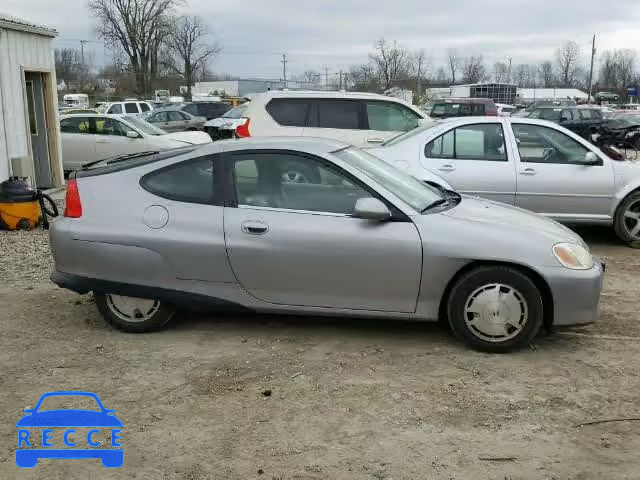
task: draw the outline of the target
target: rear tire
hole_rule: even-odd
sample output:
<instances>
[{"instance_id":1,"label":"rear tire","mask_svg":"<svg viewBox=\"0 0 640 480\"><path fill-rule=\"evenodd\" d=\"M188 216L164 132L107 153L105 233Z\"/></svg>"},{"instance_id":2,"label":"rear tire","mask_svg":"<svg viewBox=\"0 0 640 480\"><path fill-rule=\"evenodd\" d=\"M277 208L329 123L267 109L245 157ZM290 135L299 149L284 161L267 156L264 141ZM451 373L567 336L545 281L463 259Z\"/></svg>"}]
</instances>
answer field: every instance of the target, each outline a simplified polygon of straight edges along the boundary
<instances>
[{"instance_id":1,"label":"rear tire","mask_svg":"<svg viewBox=\"0 0 640 480\"><path fill-rule=\"evenodd\" d=\"M629 194L622 202L617 209L614 221L614 227L616 235L628 245L633 248L640 248L640 191Z\"/></svg>"},{"instance_id":2,"label":"rear tire","mask_svg":"<svg viewBox=\"0 0 640 480\"><path fill-rule=\"evenodd\" d=\"M95 299L98 310L107 322L120 330L131 333L142 333L156 331L162 329L171 319L175 312L174 308L158 300L143 299L132 297L94 292Z\"/></svg>"},{"instance_id":3,"label":"rear tire","mask_svg":"<svg viewBox=\"0 0 640 480\"><path fill-rule=\"evenodd\" d=\"M462 341L476 350L493 353L505 353L527 346L540 330L543 324L543 300L540 292L534 283L527 275L511 267L499 266L486 266L477 268L463 275L452 288L447 305L448 318L454 334Z\"/></svg>"}]
</instances>

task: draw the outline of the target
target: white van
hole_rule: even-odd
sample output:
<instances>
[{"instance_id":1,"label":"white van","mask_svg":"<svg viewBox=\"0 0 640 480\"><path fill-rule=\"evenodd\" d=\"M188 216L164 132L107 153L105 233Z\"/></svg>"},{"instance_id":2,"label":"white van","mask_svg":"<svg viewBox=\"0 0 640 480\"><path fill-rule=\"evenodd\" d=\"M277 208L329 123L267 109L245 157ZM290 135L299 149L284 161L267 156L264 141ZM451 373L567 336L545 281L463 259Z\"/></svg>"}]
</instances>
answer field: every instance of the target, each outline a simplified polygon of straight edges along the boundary
<instances>
[{"instance_id":1,"label":"white van","mask_svg":"<svg viewBox=\"0 0 640 480\"><path fill-rule=\"evenodd\" d=\"M89 98L87 94L65 94L63 97L63 102L67 105L71 107L80 108L89 108Z\"/></svg>"},{"instance_id":2,"label":"white van","mask_svg":"<svg viewBox=\"0 0 640 480\"><path fill-rule=\"evenodd\" d=\"M153 109L153 107L149 102L133 100L118 102L111 102L98 106L98 113L120 116L129 115L136 116L140 114Z\"/></svg>"}]
</instances>

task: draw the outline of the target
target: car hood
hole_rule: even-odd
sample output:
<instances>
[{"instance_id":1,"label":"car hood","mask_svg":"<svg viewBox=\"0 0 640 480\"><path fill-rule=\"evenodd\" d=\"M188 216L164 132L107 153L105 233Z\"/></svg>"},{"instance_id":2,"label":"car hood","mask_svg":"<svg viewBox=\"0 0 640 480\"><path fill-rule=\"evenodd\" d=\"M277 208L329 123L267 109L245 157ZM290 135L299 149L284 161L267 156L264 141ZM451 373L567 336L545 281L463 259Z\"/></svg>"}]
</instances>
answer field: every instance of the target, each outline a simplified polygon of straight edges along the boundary
<instances>
[{"instance_id":1,"label":"car hood","mask_svg":"<svg viewBox=\"0 0 640 480\"><path fill-rule=\"evenodd\" d=\"M72 409L62 409L58 410L49 410L23 416L16 424L17 427L121 427L122 423L116 416L96 411Z\"/></svg>"},{"instance_id":2,"label":"car hood","mask_svg":"<svg viewBox=\"0 0 640 480\"><path fill-rule=\"evenodd\" d=\"M581 245L585 245L579 235L557 222L529 211L502 203L464 195L457 206L441 213L455 219L488 225L495 225L509 229L518 230L532 236L538 235L554 243L563 242L577 243Z\"/></svg>"},{"instance_id":3,"label":"car hood","mask_svg":"<svg viewBox=\"0 0 640 480\"><path fill-rule=\"evenodd\" d=\"M187 131L185 132L181 132L167 133L167 134L155 137L156 140L169 141L184 144L202 144L211 142L211 138L207 133L198 131Z\"/></svg>"}]
</instances>

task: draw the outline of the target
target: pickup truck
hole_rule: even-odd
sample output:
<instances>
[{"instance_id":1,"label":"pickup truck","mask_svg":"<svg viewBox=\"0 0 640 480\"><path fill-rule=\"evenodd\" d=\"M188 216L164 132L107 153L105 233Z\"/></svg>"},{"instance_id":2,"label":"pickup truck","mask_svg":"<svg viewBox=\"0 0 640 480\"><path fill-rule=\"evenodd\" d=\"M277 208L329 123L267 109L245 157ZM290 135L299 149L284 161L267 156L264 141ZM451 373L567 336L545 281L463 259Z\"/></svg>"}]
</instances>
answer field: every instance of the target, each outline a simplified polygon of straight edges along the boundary
<instances>
[{"instance_id":1,"label":"pickup truck","mask_svg":"<svg viewBox=\"0 0 640 480\"><path fill-rule=\"evenodd\" d=\"M540 107L532 110L527 117L552 121L576 133L584 138L588 139L590 134L596 131L604 122L600 109L596 107Z\"/></svg>"}]
</instances>

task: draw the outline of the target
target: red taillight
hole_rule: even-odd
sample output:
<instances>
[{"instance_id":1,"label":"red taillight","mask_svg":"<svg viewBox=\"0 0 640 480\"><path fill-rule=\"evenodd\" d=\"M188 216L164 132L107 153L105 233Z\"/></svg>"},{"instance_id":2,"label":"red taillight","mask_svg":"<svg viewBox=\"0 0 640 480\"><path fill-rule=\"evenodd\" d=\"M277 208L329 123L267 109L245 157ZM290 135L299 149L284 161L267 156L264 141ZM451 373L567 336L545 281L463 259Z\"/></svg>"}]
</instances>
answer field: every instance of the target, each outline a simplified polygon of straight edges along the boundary
<instances>
[{"instance_id":1,"label":"red taillight","mask_svg":"<svg viewBox=\"0 0 640 480\"><path fill-rule=\"evenodd\" d=\"M80 218L82 215L82 207L78 188L76 179L72 179L68 181L66 193L65 206L64 216L71 218Z\"/></svg>"},{"instance_id":2,"label":"red taillight","mask_svg":"<svg viewBox=\"0 0 640 480\"><path fill-rule=\"evenodd\" d=\"M237 137L242 138L251 137L249 129L250 119L248 118L244 118L244 123L240 125L237 126L235 132Z\"/></svg>"}]
</instances>

